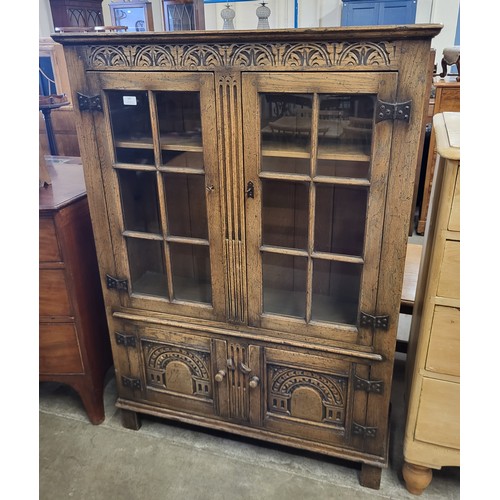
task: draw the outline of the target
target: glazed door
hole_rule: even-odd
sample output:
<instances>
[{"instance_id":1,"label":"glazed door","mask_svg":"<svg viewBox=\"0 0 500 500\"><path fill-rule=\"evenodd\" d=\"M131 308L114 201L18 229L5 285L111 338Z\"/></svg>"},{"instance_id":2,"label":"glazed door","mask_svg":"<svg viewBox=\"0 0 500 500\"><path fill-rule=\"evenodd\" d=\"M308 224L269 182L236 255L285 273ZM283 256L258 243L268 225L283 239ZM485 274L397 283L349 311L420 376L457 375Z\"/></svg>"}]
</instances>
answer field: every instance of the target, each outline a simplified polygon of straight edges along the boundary
<instances>
[{"instance_id":1,"label":"glazed door","mask_svg":"<svg viewBox=\"0 0 500 500\"><path fill-rule=\"evenodd\" d=\"M213 74L176 73L157 78L147 73L101 73L90 74L90 79L103 104L103 113L93 113L101 156L101 167L108 208L117 278L126 281L128 290L119 292L124 306L212 319L220 318L224 311L223 282L220 278L222 266L219 235L220 219L217 197L217 154L213 84Z\"/></svg>"},{"instance_id":2,"label":"glazed door","mask_svg":"<svg viewBox=\"0 0 500 500\"><path fill-rule=\"evenodd\" d=\"M352 73L310 74L258 73L244 75L244 119L249 303L249 318L252 325L268 329L366 345L372 342L371 328L360 328L360 312L375 314L388 169L393 125L391 121L375 122L376 100L391 101L395 97L397 77L394 73Z\"/></svg>"}]
</instances>

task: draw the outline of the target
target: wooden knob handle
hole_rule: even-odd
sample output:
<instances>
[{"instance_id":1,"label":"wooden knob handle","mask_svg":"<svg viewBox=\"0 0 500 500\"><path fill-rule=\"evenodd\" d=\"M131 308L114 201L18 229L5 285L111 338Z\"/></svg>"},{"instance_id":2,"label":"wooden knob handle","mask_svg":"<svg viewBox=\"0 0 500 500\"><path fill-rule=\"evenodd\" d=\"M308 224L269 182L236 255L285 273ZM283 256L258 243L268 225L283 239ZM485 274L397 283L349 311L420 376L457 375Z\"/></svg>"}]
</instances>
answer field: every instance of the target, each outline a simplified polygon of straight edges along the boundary
<instances>
[{"instance_id":1,"label":"wooden knob handle","mask_svg":"<svg viewBox=\"0 0 500 500\"><path fill-rule=\"evenodd\" d=\"M219 370L217 374L215 375L215 379L218 383L222 382L225 376L226 376L226 372L223 370Z\"/></svg>"},{"instance_id":2,"label":"wooden knob handle","mask_svg":"<svg viewBox=\"0 0 500 500\"><path fill-rule=\"evenodd\" d=\"M260 381L258 377L256 376L254 376L250 378L249 383L250 388L254 389L255 388L258 386Z\"/></svg>"}]
</instances>

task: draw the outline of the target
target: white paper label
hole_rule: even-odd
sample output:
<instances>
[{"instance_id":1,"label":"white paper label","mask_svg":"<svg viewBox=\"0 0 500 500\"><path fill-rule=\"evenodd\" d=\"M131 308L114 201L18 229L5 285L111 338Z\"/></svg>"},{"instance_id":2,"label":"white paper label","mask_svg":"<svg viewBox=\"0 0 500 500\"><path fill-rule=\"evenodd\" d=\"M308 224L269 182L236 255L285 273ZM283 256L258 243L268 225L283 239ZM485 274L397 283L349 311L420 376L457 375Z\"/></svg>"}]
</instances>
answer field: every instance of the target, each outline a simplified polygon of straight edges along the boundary
<instances>
[{"instance_id":1,"label":"white paper label","mask_svg":"<svg viewBox=\"0 0 500 500\"><path fill-rule=\"evenodd\" d=\"M136 96L123 96L123 104L126 105L137 105L137 100Z\"/></svg>"}]
</instances>

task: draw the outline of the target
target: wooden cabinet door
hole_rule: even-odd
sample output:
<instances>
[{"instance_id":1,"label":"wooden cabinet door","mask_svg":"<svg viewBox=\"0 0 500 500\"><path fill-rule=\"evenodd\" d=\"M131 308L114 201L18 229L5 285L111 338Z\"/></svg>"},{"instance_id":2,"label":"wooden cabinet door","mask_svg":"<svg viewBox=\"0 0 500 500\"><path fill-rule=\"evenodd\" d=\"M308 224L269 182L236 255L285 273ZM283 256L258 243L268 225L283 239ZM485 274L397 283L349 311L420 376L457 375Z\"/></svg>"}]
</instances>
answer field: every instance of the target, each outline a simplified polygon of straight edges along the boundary
<instances>
[{"instance_id":1,"label":"wooden cabinet door","mask_svg":"<svg viewBox=\"0 0 500 500\"><path fill-rule=\"evenodd\" d=\"M325 355L293 352L272 348L265 348L263 358L263 390L265 394L263 428L277 433L331 445L337 444L350 448L362 450L366 442L356 429L366 425L367 393L358 389L355 380L366 380L369 370L369 365L365 363L358 363Z\"/></svg>"},{"instance_id":2,"label":"wooden cabinet door","mask_svg":"<svg viewBox=\"0 0 500 500\"><path fill-rule=\"evenodd\" d=\"M248 272L249 319L251 326L371 346L372 330L360 327L360 313L374 314L376 307L386 193L393 125L392 121L375 122L377 101L394 102L397 79L396 73L366 72L324 74L248 73L243 75L245 157Z\"/></svg>"},{"instance_id":3,"label":"wooden cabinet door","mask_svg":"<svg viewBox=\"0 0 500 500\"><path fill-rule=\"evenodd\" d=\"M213 416L217 414L217 385L214 381L214 372L216 353L209 336L192 334L183 330L168 327L123 321L117 321L113 336L116 340L115 353L115 366L120 394L122 398L145 404L196 415Z\"/></svg>"},{"instance_id":4,"label":"wooden cabinet door","mask_svg":"<svg viewBox=\"0 0 500 500\"><path fill-rule=\"evenodd\" d=\"M120 292L123 306L212 319L222 318L224 310L221 240L218 232L221 227L218 200L216 122L212 74L178 73L156 77L147 72L97 72L88 75L94 92L101 97L103 112L93 114L101 157L101 167L112 238L107 249L114 254L118 279L127 281L127 291Z\"/></svg>"}]
</instances>

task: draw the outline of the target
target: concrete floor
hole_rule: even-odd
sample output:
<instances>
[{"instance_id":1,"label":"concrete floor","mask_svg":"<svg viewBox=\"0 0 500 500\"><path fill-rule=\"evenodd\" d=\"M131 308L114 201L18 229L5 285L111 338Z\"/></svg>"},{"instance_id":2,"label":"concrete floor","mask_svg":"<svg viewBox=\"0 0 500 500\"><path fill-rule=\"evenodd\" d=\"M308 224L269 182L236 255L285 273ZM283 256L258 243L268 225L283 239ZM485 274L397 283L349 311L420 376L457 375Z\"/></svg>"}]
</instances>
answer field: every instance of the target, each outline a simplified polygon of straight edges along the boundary
<instances>
[{"instance_id":1,"label":"concrete floor","mask_svg":"<svg viewBox=\"0 0 500 500\"><path fill-rule=\"evenodd\" d=\"M113 371L109 372L105 392L105 421L97 426L90 424L79 398L70 388L54 383L40 383L39 396L39 500L71 499L76 500L145 500L149 499L188 500L274 500L371 499L375 498L402 499L416 498L405 489L401 474L402 456L404 354L396 360L392 400L391 439L389 468L383 470L381 488L377 491L360 487L358 480L359 464L309 453L145 416L140 431L127 430L121 426L120 411L113 406L117 397ZM460 499L460 468L445 468L434 472L433 482L420 498L425 499Z\"/></svg>"}]
</instances>

